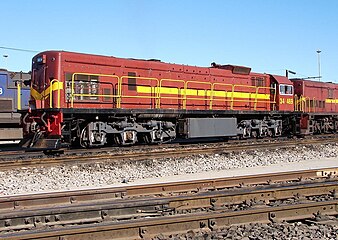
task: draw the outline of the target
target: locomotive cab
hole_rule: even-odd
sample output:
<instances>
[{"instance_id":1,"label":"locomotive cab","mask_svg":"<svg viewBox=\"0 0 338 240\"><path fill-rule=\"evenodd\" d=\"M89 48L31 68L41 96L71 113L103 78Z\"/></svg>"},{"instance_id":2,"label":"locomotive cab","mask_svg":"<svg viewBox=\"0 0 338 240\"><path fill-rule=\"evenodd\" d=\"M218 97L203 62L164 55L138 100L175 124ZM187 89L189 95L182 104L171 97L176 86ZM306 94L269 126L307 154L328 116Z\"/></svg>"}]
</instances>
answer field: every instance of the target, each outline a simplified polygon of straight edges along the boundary
<instances>
[{"instance_id":1,"label":"locomotive cab","mask_svg":"<svg viewBox=\"0 0 338 240\"><path fill-rule=\"evenodd\" d=\"M271 75L272 79L272 84L275 84L276 88L276 110L281 111L293 111L294 109L294 89L293 84L288 78L283 76Z\"/></svg>"}]
</instances>

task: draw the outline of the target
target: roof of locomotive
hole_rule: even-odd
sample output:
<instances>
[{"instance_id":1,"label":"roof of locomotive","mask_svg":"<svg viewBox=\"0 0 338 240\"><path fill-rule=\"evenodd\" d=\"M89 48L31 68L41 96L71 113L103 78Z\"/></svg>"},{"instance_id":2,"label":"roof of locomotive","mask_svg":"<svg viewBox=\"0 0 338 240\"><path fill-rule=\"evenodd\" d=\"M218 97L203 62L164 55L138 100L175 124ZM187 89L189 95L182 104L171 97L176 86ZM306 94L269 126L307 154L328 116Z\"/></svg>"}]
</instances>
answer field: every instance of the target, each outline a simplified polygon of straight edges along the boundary
<instances>
[{"instance_id":1,"label":"roof of locomotive","mask_svg":"<svg viewBox=\"0 0 338 240\"><path fill-rule=\"evenodd\" d=\"M332 85L333 84L337 85L337 83L333 82L325 82L317 80L313 80L298 78L292 78L294 79L289 79L293 82L298 82L311 83L315 85L323 85L328 84Z\"/></svg>"},{"instance_id":2,"label":"roof of locomotive","mask_svg":"<svg viewBox=\"0 0 338 240\"><path fill-rule=\"evenodd\" d=\"M10 71L6 69L0 69L0 73L4 74L8 74L9 75L11 79L15 80L26 79L31 76L29 75L31 74L30 72L16 71Z\"/></svg>"},{"instance_id":3,"label":"roof of locomotive","mask_svg":"<svg viewBox=\"0 0 338 240\"><path fill-rule=\"evenodd\" d=\"M230 64L223 65L212 62L210 66L197 66L182 64L178 64L174 63L164 62L158 59L147 59L127 58L123 58L119 57L102 55L85 53L72 52L68 51L58 50L49 50L38 53L32 58L34 59L44 54L56 54L68 56L75 56L81 57L85 56L90 58L94 57L95 58L109 59L122 60L126 60L142 62L142 63L146 62L151 64L172 65L186 67L214 69L220 69L224 70L229 71L235 74L240 74L245 75L254 74L267 75L264 73L259 73L251 72L251 68L243 66L236 65Z\"/></svg>"},{"instance_id":4,"label":"roof of locomotive","mask_svg":"<svg viewBox=\"0 0 338 240\"><path fill-rule=\"evenodd\" d=\"M287 77L283 76L275 75L270 75L280 84L292 84L291 82Z\"/></svg>"}]
</instances>

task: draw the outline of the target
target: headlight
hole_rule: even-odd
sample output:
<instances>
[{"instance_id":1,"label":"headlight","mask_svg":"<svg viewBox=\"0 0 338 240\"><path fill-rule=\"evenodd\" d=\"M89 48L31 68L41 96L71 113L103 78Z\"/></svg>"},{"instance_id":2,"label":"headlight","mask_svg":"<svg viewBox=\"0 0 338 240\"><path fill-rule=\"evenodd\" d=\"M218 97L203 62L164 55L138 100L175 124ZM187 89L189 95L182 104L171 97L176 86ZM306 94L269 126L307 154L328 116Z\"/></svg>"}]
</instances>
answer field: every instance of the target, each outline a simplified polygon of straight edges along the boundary
<instances>
[{"instance_id":1,"label":"headlight","mask_svg":"<svg viewBox=\"0 0 338 240\"><path fill-rule=\"evenodd\" d=\"M41 64L45 63L46 61L46 57L47 56L43 55L36 58L36 63Z\"/></svg>"},{"instance_id":2,"label":"headlight","mask_svg":"<svg viewBox=\"0 0 338 240\"><path fill-rule=\"evenodd\" d=\"M43 57L41 56L37 58L37 63L42 63L43 61Z\"/></svg>"}]
</instances>

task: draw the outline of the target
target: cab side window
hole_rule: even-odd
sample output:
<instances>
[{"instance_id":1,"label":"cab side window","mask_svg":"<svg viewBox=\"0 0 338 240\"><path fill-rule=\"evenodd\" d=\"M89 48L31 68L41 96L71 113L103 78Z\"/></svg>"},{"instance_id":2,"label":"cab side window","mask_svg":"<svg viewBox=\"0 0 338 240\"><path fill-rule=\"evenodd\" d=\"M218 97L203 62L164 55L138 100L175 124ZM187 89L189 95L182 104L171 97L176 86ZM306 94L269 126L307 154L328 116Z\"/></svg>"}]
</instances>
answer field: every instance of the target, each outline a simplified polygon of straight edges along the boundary
<instances>
[{"instance_id":1,"label":"cab side window","mask_svg":"<svg viewBox=\"0 0 338 240\"><path fill-rule=\"evenodd\" d=\"M279 91L280 95L293 95L293 86L291 85L281 84L279 88Z\"/></svg>"}]
</instances>

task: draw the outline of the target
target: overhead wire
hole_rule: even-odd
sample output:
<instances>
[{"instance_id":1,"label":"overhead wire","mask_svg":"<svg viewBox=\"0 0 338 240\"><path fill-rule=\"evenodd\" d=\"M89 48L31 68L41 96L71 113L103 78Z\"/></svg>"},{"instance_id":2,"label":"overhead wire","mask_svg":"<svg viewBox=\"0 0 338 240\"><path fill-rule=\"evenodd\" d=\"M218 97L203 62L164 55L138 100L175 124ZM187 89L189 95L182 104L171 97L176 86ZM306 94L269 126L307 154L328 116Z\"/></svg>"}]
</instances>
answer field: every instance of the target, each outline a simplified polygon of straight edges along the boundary
<instances>
[{"instance_id":1,"label":"overhead wire","mask_svg":"<svg viewBox=\"0 0 338 240\"><path fill-rule=\"evenodd\" d=\"M16 48L8 47L0 46L0 49L10 50L17 51L26 52L37 53L40 51L26 49Z\"/></svg>"}]
</instances>

